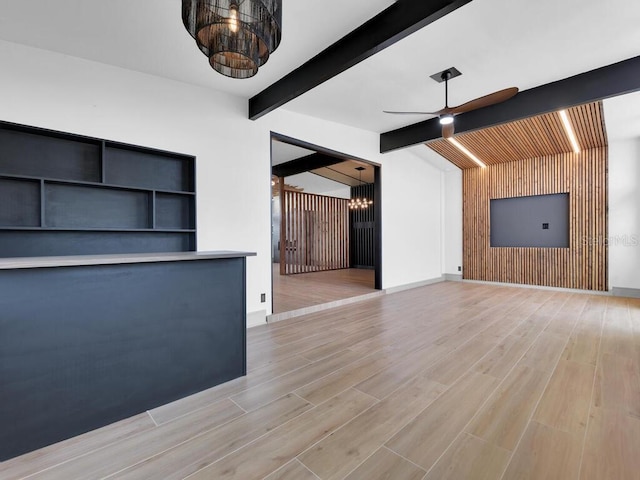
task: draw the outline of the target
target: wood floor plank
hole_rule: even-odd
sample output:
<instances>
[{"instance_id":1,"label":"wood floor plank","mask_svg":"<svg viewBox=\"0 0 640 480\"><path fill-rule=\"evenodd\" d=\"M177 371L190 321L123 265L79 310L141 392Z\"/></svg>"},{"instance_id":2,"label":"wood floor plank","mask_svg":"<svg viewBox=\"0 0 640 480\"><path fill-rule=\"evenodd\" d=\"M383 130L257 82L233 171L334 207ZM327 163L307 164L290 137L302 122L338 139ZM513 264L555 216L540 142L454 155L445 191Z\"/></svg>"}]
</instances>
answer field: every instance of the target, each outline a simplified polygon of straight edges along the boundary
<instances>
[{"instance_id":1,"label":"wood floor plank","mask_svg":"<svg viewBox=\"0 0 640 480\"><path fill-rule=\"evenodd\" d=\"M378 450L355 470L344 479L347 480L360 480L364 479L369 480L421 480L425 474L424 470L383 447Z\"/></svg>"},{"instance_id":2,"label":"wood floor plank","mask_svg":"<svg viewBox=\"0 0 640 480\"><path fill-rule=\"evenodd\" d=\"M570 336L569 341L562 355L563 360L594 365L596 365L602 329L602 325L589 322L579 324L573 334Z\"/></svg>"},{"instance_id":3,"label":"wood floor plank","mask_svg":"<svg viewBox=\"0 0 640 480\"><path fill-rule=\"evenodd\" d=\"M302 414L312 408L311 404L294 395L290 394L264 407L241 416L225 424L186 441L171 449L128 468L115 474L113 478L120 480L136 480L149 479L180 480L244 446L292 419Z\"/></svg>"},{"instance_id":4,"label":"wood floor plank","mask_svg":"<svg viewBox=\"0 0 640 480\"><path fill-rule=\"evenodd\" d=\"M347 269L291 275L279 275L279 264L273 264L273 305L274 313L285 312L315 305L334 301L368 293L374 292L374 270L364 269Z\"/></svg>"},{"instance_id":5,"label":"wood floor plank","mask_svg":"<svg viewBox=\"0 0 640 480\"><path fill-rule=\"evenodd\" d=\"M590 420L586 440L580 479L585 480L638 480L640 470L640 419L626 415L619 410L593 407L591 411Z\"/></svg>"},{"instance_id":6,"label":"wood floor plank","mask_svg":"<svg viewBox=\"0 0 640 480\"><path fill-rule=\"evenodd\" d=\"M330 357L303 367L294 371L279 377L275 380L263 383L257 386L243 391L231 397L233 401L245 410L250 411L265 405L286 394L308 384L318 378L329 374L336 370L357 360L359 356L353 352L345 350L335 354Z\"/></svg>"},{"instance_id":7,"label":"wood floor plank","mask_svg":"<svg viewBox=\"0 0 640 480\"><path fill-rule=\"evenodd\" d=\"M195 436L203 433L242 415L243 411L229 400L224 400L213 405L163 425L110 445L88 455L82 456L48 470L36 474L31 478L56 480L65 479L81 479L86 480L101 479L142 461L180 444Z\"/></svg>"},{"instance_id":8,"label":"wood floor plank","mask_svg":"<svg viewBox=\"0 0 640 480\"><path fill-rule=\"evenodd\" d=\"M590 407L595 373L595 367L592 365L561 360L558 365L541 399L533 419L553 428L578 435L584 435Z\"/></svg>"},{"instance_id":9,"label":"wood floor plank","mask_svg":"<svg viewBox=\"0 0 640 480\"><path fill-rule=\"evenodd\" d=\"M323 458L315 467L330 478L402 480L420 478L430 469L426 479L500 478L507 446L522 432L502 479L521 478L575 478L583 444L582 480L638 480L640 442L640 300L461 282L443 282L253 328L248 331L249 375L154 410L149 415L145 414L0 464L0 479L47 478L62 480L105 478L143 479L215 478L320 480L295 457ZM426 379L429 374L452 384L421 411L428 395L415 393L413 397L407 389ZM535 412L530 409L538 384L533 373L517 378L526 369L539 371L550 379ZM465 432L484 419L483 433L492 441ZM593 378L587 426L583 427L590 373ZM248 413L230 398L247 400ZM528 411L534 418L522 429ZM477 361L484 347L488 353Z\"/></svg>"},{"instance_id":10,"label":"wood floor plank","mask_svg":"<svg viewBox=\"0 0 640 480\"><path fill-rule=\"evenodd\" d=\"M568 480L578 478L582 445L582 437L563 432L535 422L530 422L525 434L507 468L503 480ZM599 480L605 480L606 477L600 477Z\"/></svg>"},{"instance_id":11,"label":"wood floor plank","mask_svg":"<svg viewBox=\"0 0 640 480\"><path fill-rule=\"evenodd\" d=\"M26 477L105 447L125 440L130 437L155 428L155 424L147 412L87 433L4 462L0 462L0 478L7 479L16 479Z\"/></svg>"},{"instance_id":12,"label":"wood floor plank","mask_svg":"<svg viewBox=\"0 0 640 480\"><path fill-rule=\"evenodd\" d=\"M601 357L597 367L594 397L594 406L618 409L629 415L640 418L640 363L630 358L605 353Z\"/></svg>"},{"instance_id":13,"label":"wood floor plank","mask_svg":"<svg viewBox=\"0 0 640 480\"><path fill-rule=\"evenodd\" d=\"M549 377L549 373L523 365L515 368L506 378L469 426L467 432L484 439L499 447L512 451L514 450L530 419L534 409L543 392Z\"/></svg>"},{"instance_id":14,"label":"wood floor plank","mask_svg":"<svg viewBox=\"0 0 640 480\"><path fill-rule=\"evenodd\" d=\"M423 372L425 368L443 356L446 352L446 348L430 345L428 345L423 348L410 353L401 361L391 365L368 379L356 385L357 389L374 397L379 399L383 399L410 379L418 375Z\"/></svg>"},{"instance_id":15,"label":"wood floor plank","mask_svg":"<svg viewBox=\"0 0 640 480\"><path fill-rule=\"evenodd\" d=\"M601 349L601 353L621 356L636 359L637 353L633 326L627 300L613 297L608 300L602 336Z\"/></svg>"},{"instance_id":16,"label":"wood floor plank","mask_svg":"<svg viewBox=\"0 0 640 480\"><path fill-rule=\"evenodd\" d=\"M354 389L350 389L292 420L250 444L245 448L231 454L190 476L188 480L260 479L274 472L302 452L364 411L375 403L375 399Z\"/></svg>"},{"instance_id":17,"label":"wood floor plank","mask_svg":"<svg viewBox=\"0 0 640 480\"><path fill-rule=\"evenodd\" d=\"M451 385L459 379L477 362L490 352L497 343L497 339L480 335L473 338L434 364L425 371L426 375L435 381L445 385Z\"/></svg>"},{"instance_id":18,"label":"wood floor plank","mask_svg":"<svg viewBox=\"0 0 640 480\"><path fill-rule=\"evenodd\" d=\"M336 353L349 348L361 342L378 336L385 329L377 326L371 326L348 335L340 334L335 340L305 351L300 354L312 361L317 361L322 360Z\"/></svg>"},{"instance_id":19,"label":"wood floor plank","mask_svg":"<svg viewBox=\"0 0 640 480\"><path fill-rule=\"evenodd\" d=\"M578 294L573 294L568 297L563 305L553 317L545 329L546 332L555 333L561 336L568 337L571 333L579 319L589 299L586 295Z\"/></svg>"},{"instance_id":20,"label":"wood floor plank","mask_svg":"<svg viewBox=\"0 0 640 480\"><path fill-rule=\"evenodd\" d=\"M503 340L484 357L478 363L474 368L474 371L492 376L500 379L504 378L530 347L536 338L527 336L523 337L513 335L509 335Z\"/></svg>"},{"instance_id":21,"label":"wood floor plank","mask_svg":"<svg viewBox=\"0 0 640 480\"><path fill-rule=\"evenodd\" d=\"M553 371L562 352L563 352L567 342L567 338L551 332L543 332L538 337L519 363L523 365L529 366L538 370L543 370L549 372Z\"/></svg>"},{"instance_id":22,"label":"wood floor plank","mask_svg":"<svg viewBox=\"0 0 640 480\"><path fill-rule=\"evenodd\" d=\"M385 444L388 448L428 471L455 439L486 399L497 386L498 380L490 376L473 373L469 373L458 382L452 386L419 415Z\"/></svg>"},{"instance_id":23,"label":"wood floor plank","mask_svg":"<svg viewBox=\"0 0 640 480\"><path fill-rule=\"evenodd\" d=\"M298 356L292 356L278 362L274 362L248 374L248 375L184 398L149 411L156 423L163 424L220 401L231 396L268 381L272 380L310 364L308 360Z\"/></svg>"},{"instance_id":24,"label":"wood floor plank","mask_svg":"<svg viewBox=\"0 0 640 480\"><path fill-rule=\"evenodd\" d=\"M575 362L596 365L606 306L606 302L597 297L589 297L574 331L571 335L568 343L562 355L562 359Z\"/></svg>"},{"instance_id":25,"label":"wood floor plank","mask_svg":"<svg viewBox=\"0 0 640 480\"><path fill-rule=\"evenodd\" d=\"M432 468L424 480L492 480L499 479L504 471L511 456L511 452L496 446L484 440L465 433L459 436L451 446Z\"/></svg>"},{"instance_id":26,"label":"wood floor plank","mask_svg":"<svg viewBox=\"0 0 640 480\"><path fill-rule=\"evenodd\" d=\"M342 338L343 335L338 331L331 329L327 330L285 345L278 345L274 347L267 345L260 349L256 348L247 350L247 361L250 366L280 361L294 355L300 355L310 360L305 354L307 352L323 346L330 345L334 342Z\"/></svg>"},{"instance_id":27,"label":"wood floor plank","mask_svg":"<svg viewBox=\"0 0 640 480\"><path fill-rule=\"evenodd\" d=\"M398 351L381 350L357 360L343 368L335 371L327 375L296 390L295 393L306 400L314 404L318 404L323 402L342 391L352 387L402 359L402 353Z\"/></svg>"},{"instance_id":28,"label":"wood floor plank","mask_svg":"<svg viewBox=\"0 0 640 480\"><path fill-rule=\"evenodd\" d=\"M377 450L393 435L423 410L447 388L423 376L420 376L405 384L384 400L378 403L331 435L298 457L303 464L323 480L333 480L342 479Z\"/></svg>"},{"instance_id":29,"label":"wood floor plank","mask_svg":"<svg viewBox=\"0 0 640 480\"><path fill-rule=\"evenodd\" d=\"M264 480L319 480L317 476L310 471L295 458L286 465L270 475L264 478Z\"/></svg>"}]
</instances>

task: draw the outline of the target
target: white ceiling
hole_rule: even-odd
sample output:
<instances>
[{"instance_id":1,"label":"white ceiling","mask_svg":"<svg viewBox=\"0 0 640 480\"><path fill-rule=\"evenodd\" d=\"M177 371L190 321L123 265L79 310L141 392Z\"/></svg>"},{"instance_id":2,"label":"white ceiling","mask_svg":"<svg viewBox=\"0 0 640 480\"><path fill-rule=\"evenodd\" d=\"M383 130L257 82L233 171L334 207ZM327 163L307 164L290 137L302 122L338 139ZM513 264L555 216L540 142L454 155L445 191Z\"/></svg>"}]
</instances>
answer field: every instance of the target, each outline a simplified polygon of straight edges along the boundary
<instances>
[{"instance_id":1,"label":"white ceiling","mask_svg":"<svg viewBox=\"0 0 640 480\"><path fill-rule=\"evenodd\" d=\"M503 88L514 86L524 90L629 58L640 55L640 2L627 0L475 0L470 3L352 68L339 76L286 105L288 109L378 132L382 132L428 118L423 116L391 116L381 112L385 110L436 111L444 106L444 86L430 79L430 75L454 66L464 74L450 82L450 104L456 105Z\"/></svg>"},{"instance_id":2,"label":"white ceiling","mask_svg":"<svg viewBox=\"0 0 640 480\"><path fill-rule=\"evenodd\" d=\"M272 166L279 165L283 163L310 155L316 153L316 151L307 149L286 143L280 141L272 140L271 144Z\"/></svg>"},{"instance_id":3,"label":"white ceiling","mask_svg":"<svg viewBox=\"0 0 640 480\"><path fill-rule=\"evenodd\" d=\"M214 89L249 98L290 72L334 42L392 4L394 0L350 0L346 9L343 0L283 0L283 37L279 48L254 78L242 80L229 79L213 71L182 23L181 0L1 0L0 5L0 39L48 50Z\"/></svg>"},{"instance_id":4,"label":"white ceiling","mask_svg":"<svg viewBox=\"0 0 640 480\"><path fill-rule=\"evenodd\" d=\"M428 78L433 73L455 65L464 74L450 83L450 104L457 104L508 86L527 89L638 55L640 43L640 2L627 0L475 0L456 11L289 103L284 108L360 128L381 132L419 121L421 117L394 117L381 113L383 109L439 109L443 103L443 86ZM393 0L284 0L283 39L281 46L255 77L247 80L228 79L214 72L182 25L180 0L5 0L0 3L0 39L11 41L214 89L249 98L289 72L353 29L392 4ZM607 109L607 122L614 121L618 110L637 111L625 100Z\"/></svg>"}]
</instances>

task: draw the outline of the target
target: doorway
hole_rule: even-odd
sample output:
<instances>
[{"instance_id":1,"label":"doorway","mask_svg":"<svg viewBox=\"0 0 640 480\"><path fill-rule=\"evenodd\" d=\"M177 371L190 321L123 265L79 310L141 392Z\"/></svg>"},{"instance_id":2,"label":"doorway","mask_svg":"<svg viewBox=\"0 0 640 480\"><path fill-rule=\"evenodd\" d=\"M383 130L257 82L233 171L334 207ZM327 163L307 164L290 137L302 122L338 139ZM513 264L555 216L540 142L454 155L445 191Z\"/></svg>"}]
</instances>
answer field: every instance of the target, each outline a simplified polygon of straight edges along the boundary
<instances>
[{"instance_id":1,"label":"doorway","mask_svg":"<svg viewBox=\"0 0 640 480\"><path fill-rule=\"evenodd\" d=\"M381 290L380 166L367 161L284 136L272 133L271 147L272 169L272 256L273 314L279 314L325 304L346 301Z\"/></svg>"}]
</instances>

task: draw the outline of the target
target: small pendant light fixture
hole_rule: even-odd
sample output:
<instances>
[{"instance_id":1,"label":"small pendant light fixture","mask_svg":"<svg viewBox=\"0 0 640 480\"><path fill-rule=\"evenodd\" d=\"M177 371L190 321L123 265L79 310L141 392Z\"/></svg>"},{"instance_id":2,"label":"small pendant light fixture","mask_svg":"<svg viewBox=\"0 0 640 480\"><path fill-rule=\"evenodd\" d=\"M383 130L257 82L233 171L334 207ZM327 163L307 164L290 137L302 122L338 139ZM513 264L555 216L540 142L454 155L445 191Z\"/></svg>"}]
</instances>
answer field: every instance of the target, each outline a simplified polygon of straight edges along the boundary
<instances>
[{"instance_id":1,"label":"small pendant light fixture","mask_svg":"<svg viewBox=\"0 0 640 480\"><path fill-rule=\"evenodd\" d=\"M369 200L365 197L361 198L363 199L358 198L354 199L350 199L349 204L349 208L353 210L360 209L365 209L369 207L369 206L373 204L373 200ZM359 184L362 185L362 178L361 180L362 171L365 170L365 167L360 166L355 168L359 173Z\"/></svg>"},{"instance_id":2,"label":"small pendant light fixture","mask_svg":"<svg viewBox=\"0 0 640 480\"><path fill-rule=\"evenodd\" d=\"M196 42L201 52L209 58L210 65L218 72L228 77L241 79L253 77L261 66L267 62L271 53L277 49L281 40L282 10L282 0L182 0L182 17L184 25Z\"/></svg>"}]
</instances>

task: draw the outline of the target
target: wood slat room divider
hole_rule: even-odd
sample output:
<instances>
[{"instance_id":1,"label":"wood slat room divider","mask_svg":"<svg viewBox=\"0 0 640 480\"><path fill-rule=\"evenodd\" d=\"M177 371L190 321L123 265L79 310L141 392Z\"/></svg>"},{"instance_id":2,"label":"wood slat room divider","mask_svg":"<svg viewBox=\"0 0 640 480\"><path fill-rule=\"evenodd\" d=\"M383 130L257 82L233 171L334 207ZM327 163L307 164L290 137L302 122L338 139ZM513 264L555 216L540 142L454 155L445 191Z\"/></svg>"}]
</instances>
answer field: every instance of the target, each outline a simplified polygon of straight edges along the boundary
<instances>
[{"instance_id":1,"label":"wood slat room divider","mask_svg":"<svg viewBox=\"0 0 640 480\"><path fill-rule=\"evenodd\" d=\"M282 211L280 253L280 273L284 275L332 270L349 268L349 216L348 200L337 198L291 191L282 189L281 193Z\"/></svg>"},{"instance_id":2,"label":"wood slat room divider","mask_svg":"<svg viewBox=\"0 0 640 480\"><path fill-rule=\"evenodd\" d=\"M606 146L583 151L579 154L566 153L463 170L463 244L464 278L468 279L603 291L607 291L607 180L608 150ZM562 193L570 193L570 248L490 248L490 199Z\"/></svg>"}]
</instances>

